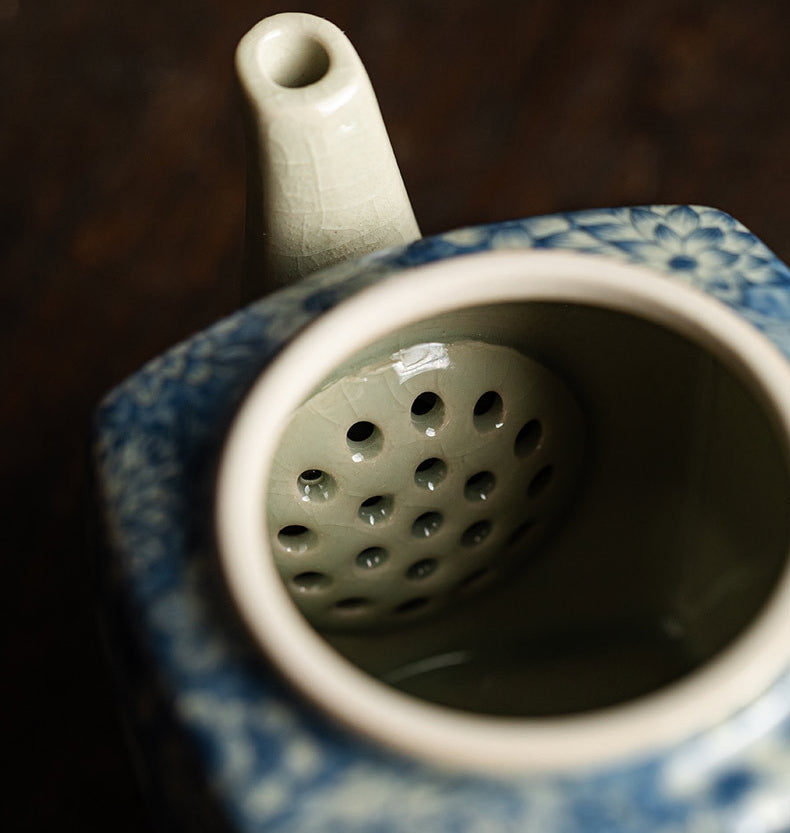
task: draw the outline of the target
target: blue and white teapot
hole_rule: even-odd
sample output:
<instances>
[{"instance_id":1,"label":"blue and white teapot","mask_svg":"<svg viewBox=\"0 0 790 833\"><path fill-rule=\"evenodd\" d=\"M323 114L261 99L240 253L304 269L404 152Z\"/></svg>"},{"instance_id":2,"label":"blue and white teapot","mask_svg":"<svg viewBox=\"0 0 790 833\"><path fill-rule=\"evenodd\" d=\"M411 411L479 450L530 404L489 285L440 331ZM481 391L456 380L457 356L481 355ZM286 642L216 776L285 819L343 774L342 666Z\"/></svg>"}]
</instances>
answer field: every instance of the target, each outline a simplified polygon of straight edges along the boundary
<instances>
[{"instance_id":1,"label":"blue and white teapot","mask_svg":"<svg viewBox=\"0 0 790 833\"><path fill-rule=\"evenodd\" d=\"M333 25L305 14L281 14L261 22L240 42L237 67L248 99L251 145L248 238L254 264L246 293L264 297L157 358L109 394L98 411L95 456L105 539L105 618L135 740L165 824L239 831L496 831L688 833L790 831L790 270L736 220L710 207L664 206L596 210L504 222L421 239L366 76L353 48Z\"/></svg>"}]
</instances>

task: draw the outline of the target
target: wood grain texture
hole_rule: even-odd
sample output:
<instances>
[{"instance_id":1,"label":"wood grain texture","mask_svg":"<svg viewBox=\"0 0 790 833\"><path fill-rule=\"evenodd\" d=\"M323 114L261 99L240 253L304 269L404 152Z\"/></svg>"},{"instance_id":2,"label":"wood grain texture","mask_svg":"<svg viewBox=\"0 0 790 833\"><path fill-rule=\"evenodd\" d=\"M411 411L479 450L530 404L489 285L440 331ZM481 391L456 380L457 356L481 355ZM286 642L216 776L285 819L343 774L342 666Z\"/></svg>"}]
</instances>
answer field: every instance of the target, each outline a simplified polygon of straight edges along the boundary
<instances>
[{"instance_id":1,"label":"wood grain texture","mask_svg":"<svg viewBox=\"0 0 790 833\"><path fill-rule=\"evenodd\" d=\"M244 147L232 65L235 43L258 19L288 7L263 1L169 0L138 2L0 0L0 258L0 363L5 551L5 679L16 703L11 714L12 758L21 787L9 790L11 830L38 830L102 824L116 830L148 829L123 743L94 621L91 557L86 545L86 446L91 413L101 394L149 358L236 307L242 266L244 199ZM790 259L790 5L782 0L650 0L589 3L584 0L456 0L452 4L425 0L304 0L300 9L327 17L344 29L366 63L424 234L462 225L577 208L658 202L693 202L713 205L737 216L784 259Z\"/></svg>"}]
</instances>

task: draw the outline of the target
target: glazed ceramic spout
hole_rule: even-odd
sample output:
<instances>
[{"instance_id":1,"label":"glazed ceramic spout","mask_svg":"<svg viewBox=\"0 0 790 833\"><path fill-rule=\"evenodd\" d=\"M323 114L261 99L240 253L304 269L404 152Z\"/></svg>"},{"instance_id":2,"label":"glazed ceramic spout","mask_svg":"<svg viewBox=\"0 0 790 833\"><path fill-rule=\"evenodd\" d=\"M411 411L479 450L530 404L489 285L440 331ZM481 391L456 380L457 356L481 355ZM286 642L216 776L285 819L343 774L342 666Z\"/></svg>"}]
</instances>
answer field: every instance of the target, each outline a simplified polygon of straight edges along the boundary
<instances>
[{"instance_id":1,"label":"glazed ceramic spout","mask_svg":"<svg viewBox=\"0 0 790 833\"><path fill-rule=\"evenodd\" d=\"M247 270L245 292L247 299L257 297L328 265L392 245L412 241L420 235L369 79L360 59L344 34L330 22L304 13L283 13L264 19L240 41L236 58L237 70L248 106Z\"/></svg>"}]
</instances>

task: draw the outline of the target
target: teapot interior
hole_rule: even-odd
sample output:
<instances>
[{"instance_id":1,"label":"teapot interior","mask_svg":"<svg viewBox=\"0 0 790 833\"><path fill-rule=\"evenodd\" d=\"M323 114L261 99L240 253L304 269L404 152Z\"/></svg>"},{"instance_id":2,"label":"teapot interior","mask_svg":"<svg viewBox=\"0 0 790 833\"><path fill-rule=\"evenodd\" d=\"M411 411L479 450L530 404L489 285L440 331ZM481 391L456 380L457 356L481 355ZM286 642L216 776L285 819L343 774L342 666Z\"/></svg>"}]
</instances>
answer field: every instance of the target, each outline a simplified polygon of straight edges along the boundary
<instances>
[{"instance_id":1,"label":"teapot interior","mask_svg":"<svg viewBox=\"0 0 790 833\"><path fill-rule=\"evenodd\" d=\"M323 635L335 649L360 668L395 687L430 701L476 713L527 716L571 714L614 705L656 690L699 669L733 642L758 617L786 563L790 526L787 510L790 492L786 451L760 398L720 357L665 327L630 314L583 304L522 302L471 308L430 317L371 345L331 374L335 380L371 359L414 344L469 338L518 350L556 373L574 394L583 415L586 436L579 487L552 535L504 580L463 598L435 616L396 628L349 633L326 631Z\"/></svg>"}]
</instances>

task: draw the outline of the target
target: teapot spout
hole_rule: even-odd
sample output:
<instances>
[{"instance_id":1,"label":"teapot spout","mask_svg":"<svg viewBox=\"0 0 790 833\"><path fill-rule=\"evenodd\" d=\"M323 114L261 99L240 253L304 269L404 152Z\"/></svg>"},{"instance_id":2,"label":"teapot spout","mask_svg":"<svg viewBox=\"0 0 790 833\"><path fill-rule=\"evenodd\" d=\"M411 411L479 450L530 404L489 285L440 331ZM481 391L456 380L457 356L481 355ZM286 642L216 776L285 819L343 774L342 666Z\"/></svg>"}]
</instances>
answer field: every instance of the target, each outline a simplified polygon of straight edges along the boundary
<instances>
[{"instance_id":1,"label":"teapot spout","mask_svg":"<svg viewBox=\"0 0 790 833\"><path fill-rule=\"evenodd\" d=\"M236 67L247 105L248 162L245 295L249 300L294 281L322 267L382 248L418 239L420 234L368 76L353 46L337 27L321 18L302 13L281 13L262 20L242 38L236 53Z\"/></svg>"}]
</instances>

